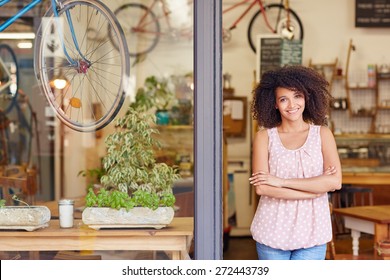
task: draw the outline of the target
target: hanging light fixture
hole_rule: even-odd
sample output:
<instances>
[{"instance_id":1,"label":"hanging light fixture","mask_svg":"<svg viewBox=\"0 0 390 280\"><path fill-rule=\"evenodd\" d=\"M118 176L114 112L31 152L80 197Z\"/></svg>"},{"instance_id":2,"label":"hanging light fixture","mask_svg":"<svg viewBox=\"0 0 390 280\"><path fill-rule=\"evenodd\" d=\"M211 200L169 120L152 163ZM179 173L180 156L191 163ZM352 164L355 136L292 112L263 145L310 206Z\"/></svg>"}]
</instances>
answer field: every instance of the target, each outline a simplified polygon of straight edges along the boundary
<instances>
[{"instance_id":1,"label":"hanging light fixture","mask_svg":"<svg viewBox=\"0 0 390 280\"><path fill-rule=\"evenodd\" d=\"M53 83L54 87L60 90L64 89L65 88L67 84L67 80L64 78L59 77L55 79L54 79Z\"/></svg>"},{"instance_id":2,"label":"hanging light fixture","mask_svg":"<svg viewBox=\"0 0 390 280\"><path fill-rule=\"evenodd\" d=\"M50 82L50 86L53 88L60 90L64 89L68 84L68 81L64 74L63 76L63 74L61 70L59 74L54 76L52 80Z\"/></svg>"}]
</instances>

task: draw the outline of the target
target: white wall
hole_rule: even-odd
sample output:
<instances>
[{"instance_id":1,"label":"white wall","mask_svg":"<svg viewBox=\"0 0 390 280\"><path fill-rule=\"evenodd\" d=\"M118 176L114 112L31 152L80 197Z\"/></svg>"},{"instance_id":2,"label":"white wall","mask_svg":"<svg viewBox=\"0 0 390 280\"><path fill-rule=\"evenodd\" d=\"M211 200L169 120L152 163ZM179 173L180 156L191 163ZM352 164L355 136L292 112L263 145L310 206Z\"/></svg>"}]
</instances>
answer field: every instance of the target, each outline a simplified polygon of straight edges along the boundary
<instances>
[{"instance_id":1,"label":"white wall","mask_svg":"<svg viewBox=\"0 0 390 280\"><path fill-rule=\"evenodd\" d=\"M390 64L390 53L388 53L390 44L390 28L354 28L355 6L355 0L290 0L290 6L299 16L303 24L304 30L303 53L303 64L307 66L310 58L315 63L331 62L338 58L344 71L345 67L349 42L351 38L357 50L351 54L349 73L367 71L367 64ZM232 33L232 42L224 46L223 61L223 73L227 72L232 75L232 85L237 96L247 96L250 100L253 81L253 72L256 67L255 55L249 47L246 36L248 22L254 12L250 12ZM242 157L250 157L250 151L249 132L245 139L228 139L228 152L229 158ZM229 24L238 16L239 8L225 15L223 19L224 26ZM224 6L237 1L223 0ZM279 1L267 1L272 3Z\"/></svg>"}]
</instances>

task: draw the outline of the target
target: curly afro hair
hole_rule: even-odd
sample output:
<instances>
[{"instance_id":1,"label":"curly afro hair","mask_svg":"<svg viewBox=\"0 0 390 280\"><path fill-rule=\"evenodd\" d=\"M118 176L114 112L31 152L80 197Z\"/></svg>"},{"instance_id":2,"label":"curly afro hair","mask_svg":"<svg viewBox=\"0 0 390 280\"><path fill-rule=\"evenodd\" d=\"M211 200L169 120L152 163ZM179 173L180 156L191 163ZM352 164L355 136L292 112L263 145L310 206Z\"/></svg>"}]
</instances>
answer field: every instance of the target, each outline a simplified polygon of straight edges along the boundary
<instances>
[{"instance_id":1,"label":"curly afro hair","mask_svg":"<svg viewBox=\"0 0 390 280\"><path fill-rule=\"evenodd\" d=\"M275 109L276 100L275 93L278 87L286 88L303 94L305 99L305 109L303 113L303 117L304 121L317 125L327 125L327 114L332 97L329 92L329 84L324 77L312 68L301 66L285 66L275 70L267 71L262 75L260 83L256 87L253 92L253 99L251 109L253 115L253 119L257 120L259 127L270 128L275 127L281 124L281 116L279 110Z\"/></svg>"}]
</instances>

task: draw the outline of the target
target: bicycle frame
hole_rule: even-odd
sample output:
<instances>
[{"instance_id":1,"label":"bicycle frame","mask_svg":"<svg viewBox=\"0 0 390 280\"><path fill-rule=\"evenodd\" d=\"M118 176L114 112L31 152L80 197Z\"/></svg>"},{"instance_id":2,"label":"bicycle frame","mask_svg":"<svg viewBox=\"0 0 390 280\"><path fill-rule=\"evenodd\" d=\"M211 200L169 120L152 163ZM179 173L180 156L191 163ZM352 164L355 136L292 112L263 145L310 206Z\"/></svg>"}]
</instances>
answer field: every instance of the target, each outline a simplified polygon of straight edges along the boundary
<instances>
[{"instance_id":1,"label":"bicycle frame","mask_svg":"<svg viewBox=\"0 0 390 280\"><path fill-rule=\"evenodd\" d=\"M11 17L1 24L0 25L0 32L2 32L3 31L18 19L32 9L41 2L44 0L35 0L30 3L17 12L14 16ZM0 0L0 7L1 7L8 3L12 1L13 0Z\"/></svg>"},{"instance_id":2,"label":"bicycle frame","mask_svg":"<svg viewBox=\"0 0 390 280\"><path fill-rule=\"evenodd\" d=\"M4 31L8 27L12 24L22 16L31 10L36 6L44 0L34 0L28 4L21 9L13 16L8 19L0 25L0 32ZM74 30L72 20L70 15L68 11L66 11L66 16L70 30L71 30L73 41L77 51L83 59L89 63L89 62L80 51L78 42L74 34ZM68 61L72 66L76 67L78 66L78 62L71 58L68 53L66 49L62 34L60 36L61 40L61 44L65 55ZM58 12L57 7L62 7L61 1L57 0L51 0L52 9L53 9L54 16L58 19ZM13 0L0 0L0 7L2 7Z\"/></svg>"},{"instance_id":3,"label":"bicycle frame","mask_svg":"<svg viewBox=\"0 0 390 280\"><path fill-rule=\"evenodd\" d=\"M153 11L154 8L159 4L160 4L160 8L162 12L161 15L156 15L156 17L155 21L159 21L163 19L164 19L164 22L168 28L166 29L170 32L173 28L170 19L169 15L171 12L167 6L167 4L162 0L153 0L149 6L145 5L148 9L148 10ZM144 17L141 17L140 21L137 26L136 29L143 32L146 31L144 27L149 25L152 22L145 22L145 17L147 14L145 13ZM184 33L179 35L184 36L192 36L192 32L187 32L191 34ZM167 35L167 32L159 32L161 33L154 33L162 36Z\"/></svg>"},{"instance_id":4,"label":"bicycle frame","mask_svg":"<svg viewBox=\"0 0 390 280\"><path fill-rule=\"evenodd\" d=\"M229 30L232 30L236 28L238 24L247 14L256 4L258 4L262 13L265 23L270 30L274 33L275 33L275 28L272 27L269 22L266 15L263 2L262 0L241 0L241 1L235 4L234 4L223 10L223 14L235 9L235 8L244 4L250 3L248 8L246 8L238 18L233 23L229 28ZM283 4L283 0L281 0L279 4ZM279 16L280 18L280 13Z\"/></svg>"},{"instance_id":5,"label":"bicycle frame","mask_svg":"<svg viewBox=\"0 0 390 280\"><path fill-rule=\"evenodd\" d=\"M262 8L262 2L258 0L243 0L239 2L235 4L234 4L223 10L223 14L228 12L240 6L249 2L252 2L247 9L243 11L243 12L229 28L231 30L236 28L238 23L242 20L245 16L253 7L257 2Z\"/></svg>"}]
</instances>

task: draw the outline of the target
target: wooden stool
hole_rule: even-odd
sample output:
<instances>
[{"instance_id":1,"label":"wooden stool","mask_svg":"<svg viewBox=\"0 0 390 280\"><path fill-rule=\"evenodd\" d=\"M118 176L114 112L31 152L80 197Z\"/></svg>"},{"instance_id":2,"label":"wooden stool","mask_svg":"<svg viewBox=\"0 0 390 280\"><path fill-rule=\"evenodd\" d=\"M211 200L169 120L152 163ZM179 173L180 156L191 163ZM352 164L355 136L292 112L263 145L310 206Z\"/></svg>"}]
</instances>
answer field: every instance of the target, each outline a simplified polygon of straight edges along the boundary
<instances>
[{"instance_id":1,"label":"wooden stool","mask_svg":"<svg viewBox=\"0 0 390 280\"><path fill-rule=\"evenodd\" d=\"M342 189L335 191L332 195L332 203L336 208L340 208L358 206L364 206L373 205L373 192L371 188L367 187L357 186L353 185L343 185Z\"/></svg>"}]
</instances>

